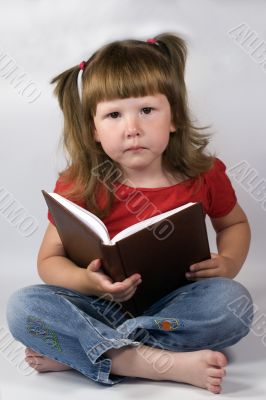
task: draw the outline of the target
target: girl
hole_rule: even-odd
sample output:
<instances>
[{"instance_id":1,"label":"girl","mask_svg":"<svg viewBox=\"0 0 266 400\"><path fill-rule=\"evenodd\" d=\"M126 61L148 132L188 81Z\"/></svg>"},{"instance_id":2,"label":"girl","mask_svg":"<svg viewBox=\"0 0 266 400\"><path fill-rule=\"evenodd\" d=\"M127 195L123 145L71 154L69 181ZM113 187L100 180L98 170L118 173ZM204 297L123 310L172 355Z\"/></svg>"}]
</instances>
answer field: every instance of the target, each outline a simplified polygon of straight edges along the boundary
<instances>
[{"instance_id":1,"label":"girl","mask_svg":"<svg viewBox=\"0 0 266 400\"><path fill-rule=\"evenodd\" d=\"M15 338L26 346L26 361L39 372L75 369L94 381L110 385L120 382L126 377L138 377L156 380L168 380L191 384L219 394L227 362L226 357L220 350L237 342L249 332L253 314L238 317L235 304L241 297L248 309L252 309L252 300L247 290L233 279L239 272L247 255L250 239L250 230L246 216L239 205L222 161L205 152L209 135L201 133L191 122L188 109L184 76L186 53L186 43L177 35L166 33L146 41L132 40L118 41L105 45L93 54L89 60L64 72L51 81L56 84L55 92L64 115L64 145L69 157L67 168L61 172L54 190L98 215L106 224L111 237L128 226L150 216L154 211L163 212L191 201L201 202L217 234L218 253L213 253L211 259L192 265L187 276L191 282L160 299L140 316L131 318L123 313L119 304L131 298L141 283L141 275L135 274L121 282L114 282L102 272L100 259L93 260L86 269L79 268L67 258L50 213L48 226L38 254L38 273L46 284L26 287L13 294L9 301L7 314L10 330ZM149 200L149 206L137 216L133 209L144 197ZM134 195L134 203L129 208L128 201ZM113 166L109 171L105 165Z\"/></svg>"}]
</instances>

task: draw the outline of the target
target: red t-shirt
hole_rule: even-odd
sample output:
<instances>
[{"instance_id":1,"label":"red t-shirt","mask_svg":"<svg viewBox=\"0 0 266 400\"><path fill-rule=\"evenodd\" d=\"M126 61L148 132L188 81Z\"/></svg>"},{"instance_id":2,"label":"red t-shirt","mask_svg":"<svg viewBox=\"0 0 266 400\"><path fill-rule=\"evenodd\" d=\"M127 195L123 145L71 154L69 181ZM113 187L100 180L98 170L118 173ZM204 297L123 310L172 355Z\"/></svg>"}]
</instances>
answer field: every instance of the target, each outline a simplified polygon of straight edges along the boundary
<instances>
[{"instance_id":1,"label":"red t-shirt","mask_svg":"<svg viewBox=\"0 0 266 400\"><path fill-rule=\"evenodd\" d=\"M115 184L115 200L109 215L103 219L111 238L127 227L140 221L190 202L201 202L204 210L207 215L212 218L218 218L227 215L233 208L237 202L235 192L225 171L226 167L222 161L216 158L212 167L206 172L201 175L202 179L200 184L198 178L192 178L168 187L152 188L135 188L119 183ZM60 176L54 188L54 192L61 194L63 188L69 187L61 182ZM48 210L48 218L50 222L54 224L53 218ZM85 202L77 204L85 208Z\"/></svg>"}]
</instances>

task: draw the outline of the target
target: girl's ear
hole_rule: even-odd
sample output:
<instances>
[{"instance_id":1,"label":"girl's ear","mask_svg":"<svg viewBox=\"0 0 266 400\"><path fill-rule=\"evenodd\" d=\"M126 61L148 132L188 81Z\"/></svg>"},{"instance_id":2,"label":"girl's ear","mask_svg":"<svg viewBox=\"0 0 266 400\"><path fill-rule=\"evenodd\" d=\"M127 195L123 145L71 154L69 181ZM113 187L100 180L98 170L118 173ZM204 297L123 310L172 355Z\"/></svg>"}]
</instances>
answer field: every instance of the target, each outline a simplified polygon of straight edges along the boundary
<instances>
[{"instance_id":1,"label":"girl's ear","mask_svg":"<svg viewBox=\"0 0 266 400\"><path fill-rule=\"evenodd\" d=\"M96 142L100 142L99 136L97 131L95 128L93 136Z\"/></svg>"},{"instance_id":2,"label":"girl's ear","mask_svg":"<svg viewBox=\"0 0 266 400\"><path fill-rule=\"evenodd\" d=\"M176 127L172 121L170 127L170 132L175 132L176 131Z\"/></svg>"}]
</instances>

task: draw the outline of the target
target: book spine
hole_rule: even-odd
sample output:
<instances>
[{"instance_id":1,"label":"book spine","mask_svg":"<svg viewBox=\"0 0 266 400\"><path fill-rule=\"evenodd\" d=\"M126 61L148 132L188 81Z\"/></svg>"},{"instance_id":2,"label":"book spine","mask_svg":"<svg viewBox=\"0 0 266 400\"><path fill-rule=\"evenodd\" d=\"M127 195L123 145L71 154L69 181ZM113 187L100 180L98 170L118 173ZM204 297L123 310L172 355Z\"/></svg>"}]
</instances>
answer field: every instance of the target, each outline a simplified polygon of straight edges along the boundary
<instances>
[{"instance_id":1,"label":"book spine","mask_svg":"<svg viewBox=\"0 0 266 400\"><path fill-rule=\"evenodd\" d=\"M103 268L108 275L115 281L121 281L127 278L124 268L117 245L106 245L102 243L103 265L104 263Z\"/></svg>"},{"instance_id":2,"label":"book spine","mask_svg":"<svg viewBox=\"0 0 266 400\"><path fill-rule=\"evenodd\" d=\"M199 206L201 210L203 223L202 225L204 230L204 235L202 236L206 238L205 242L206 248L208 252L208 256L207 259L211 258L210 248L209 244L207 228L206 223L206 216L203 209L202 203L196 203L200 205Z\"/></svg>"},{"instance_id":3,"label":"book spine","mask_svg":"<svg viewBox=\"0 0 266 400\"><path fill-rule=\"evenodd\" d=\"M117 244L113 245L106 245L102 243L103 263L104 263L103 268L107 275L108 275L112 278L114 282L121 281L125 280L128 276L124 267L120 253L119 248ZM138 315L138 310L135 302L134 297L122 303L124 309L128 315L128 318L132 318Z\"/></svg>"}]
</instances>

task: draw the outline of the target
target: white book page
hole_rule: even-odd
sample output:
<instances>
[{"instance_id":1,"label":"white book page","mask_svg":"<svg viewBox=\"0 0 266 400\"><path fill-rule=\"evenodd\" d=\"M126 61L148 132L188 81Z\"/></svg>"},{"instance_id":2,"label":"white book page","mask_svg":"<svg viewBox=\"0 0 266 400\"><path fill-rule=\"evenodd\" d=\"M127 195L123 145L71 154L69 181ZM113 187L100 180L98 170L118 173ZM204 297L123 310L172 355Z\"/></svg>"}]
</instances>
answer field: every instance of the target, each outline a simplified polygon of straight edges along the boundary
<instances>
[{"instance_id":1,"label":"white book page","mask_svg":"<svg viewBox=\"0 0 266 400\"><path fill-rule=\"evenodd\" d=\"M102 240L104 244L110 245L110 239L108 231L105 225L97 216L85 209L56 193L51 192L50 195L59 202L70 211L80 220L95 232Z\"/></svg>"},{"instance_id":2,"label":"white book page","mask_svg":"<svg viewBox=\"0 0 266 400\"><path fill-rule=\"evenodd\" d=\"M85 209L56 193L48 193L70 211L80 220L86 225L92 229L102 240L104 244L109 245L113 245L118 241L131 235L132 234L137 232L171 215L195 204L194 202L190 202L186 204L176 208L160 214L139 222L128 227L121 231L110 240L110 237L107 229L105 225L97 216Z\"/></svg>"},{"instance_id":3,"label":"white book page","mask_svg":"<svg viewBox=\"0 0 266 400\"><path fill-rule=\"evenodd\" d=\"M124 238L129 236L134 233L139 231L146 227L151 225L173 214L191 206L196 203L192 202L190 202L176 208L165 212L158 215L154 216L130 226L120 232L112 238L111 243L114 244L118 241Z\"/></svg>"}]
</instances>

